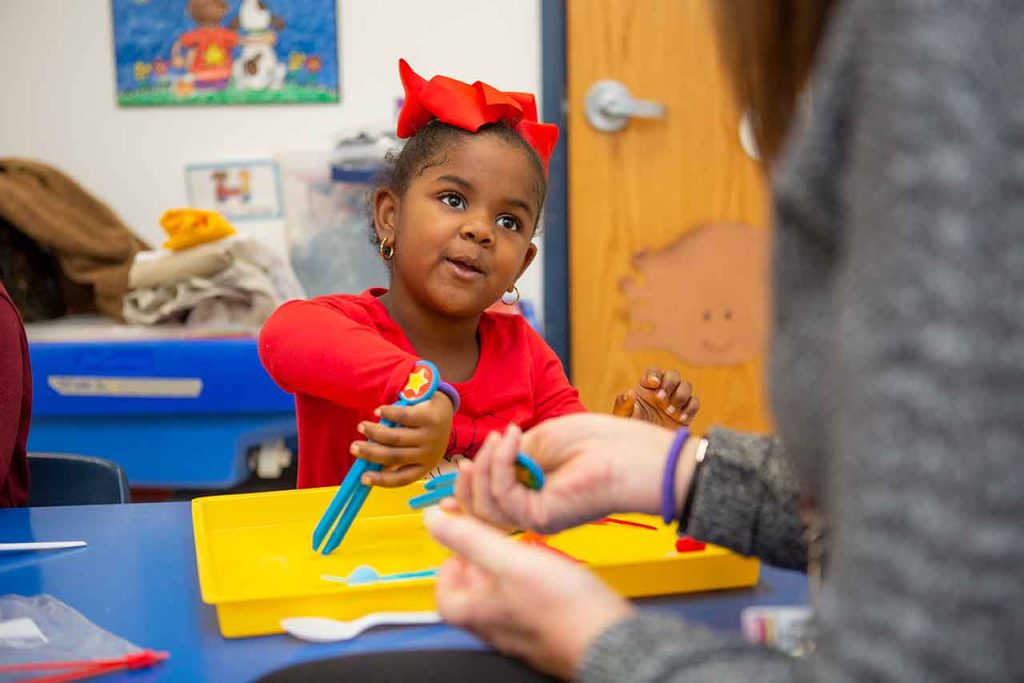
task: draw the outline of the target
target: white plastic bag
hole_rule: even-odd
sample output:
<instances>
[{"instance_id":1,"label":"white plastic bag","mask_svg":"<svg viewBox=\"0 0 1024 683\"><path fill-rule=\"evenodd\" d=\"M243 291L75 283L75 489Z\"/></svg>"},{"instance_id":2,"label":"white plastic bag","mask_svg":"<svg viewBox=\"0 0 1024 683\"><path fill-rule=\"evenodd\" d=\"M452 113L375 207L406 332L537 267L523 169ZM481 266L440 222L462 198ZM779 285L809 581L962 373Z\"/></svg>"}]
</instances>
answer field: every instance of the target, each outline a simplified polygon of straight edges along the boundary
<instances>
[{"instance_id":1,"label":"white plastic bag","mask_svg":"<svg viewBox=\"0 0 1024 683\"><path fill-rule=\"evenodd\" d=\"M387 286L388 272L371 241L367 204L376 174L382 168L384 153L399 142L383 134L363 132L341 139L334 151L278 154L277 158L281 172L286 227L291 263L302 285L310 297L333 293L359 293L370 286Z\"/></svg>"},{"instance_id":2,"label":"white plastic bag","mask_svg":"<svg viewBox=\"0 0 1024 683\"><path fill-rule=\"evenodd\" d=\"M13 594L0 596L0 663L11 664L117 658L141 650L137 646L99 627L70 606L48 594L29 597ZM0 675L0 681L11 680L24 674L8 677Z\"/></svg>"}]
</instances>

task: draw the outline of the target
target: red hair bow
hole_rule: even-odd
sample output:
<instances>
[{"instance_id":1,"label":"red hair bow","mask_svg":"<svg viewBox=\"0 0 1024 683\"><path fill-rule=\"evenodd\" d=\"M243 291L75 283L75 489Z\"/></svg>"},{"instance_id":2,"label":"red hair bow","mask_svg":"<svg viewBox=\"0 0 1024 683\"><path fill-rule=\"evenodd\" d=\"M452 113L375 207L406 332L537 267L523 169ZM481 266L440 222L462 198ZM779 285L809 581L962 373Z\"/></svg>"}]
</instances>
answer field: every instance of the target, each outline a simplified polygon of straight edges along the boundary
<instances>
[{"instance_id":1,"label":"red hair bow","mask_svg":"<svg viewBox=\"0 0 1024 683\"><path fill-rule=\"evenodd\" d=\"M437 75L428 81L415 73L405 60L401 59L399 63L400 76L405 90L405 99L398 118L397 134L399 138L410 138L435 118L443 122L474 133L487 124L503 121L509 125L536 151L546 170L559 135L558 126L538 122L537 109L534 96L527 93L505 92L479 81L471 85L448 77Z\"/></svg>"}]
</instances>

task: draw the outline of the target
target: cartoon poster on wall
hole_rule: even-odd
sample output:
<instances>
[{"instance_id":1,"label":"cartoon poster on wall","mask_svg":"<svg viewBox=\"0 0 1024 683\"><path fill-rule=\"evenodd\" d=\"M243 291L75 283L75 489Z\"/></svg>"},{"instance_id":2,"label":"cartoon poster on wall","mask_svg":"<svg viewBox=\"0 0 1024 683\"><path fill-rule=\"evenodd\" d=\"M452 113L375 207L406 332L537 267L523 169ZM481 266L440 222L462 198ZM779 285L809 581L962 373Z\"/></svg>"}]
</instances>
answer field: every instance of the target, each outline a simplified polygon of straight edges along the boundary
<instances>
[{"instance_id":1,"label":"cartoon poster on wall","mask_svg":"<svg viewBox=\"0 0 1024 683\"><path fill-rule=\"evenodd\" d=\"M186 182L189 205L198 208L216 210L230 220L271 219L280 218L282 214L277 164L271 160L191 164L186 167Z\"/></svg>"},{"instance_id":2,"label":"cartoon poster on wall","mask_svg":"<svg viewBox=\"0 0 1024 683\"><path fill-rule=\"evenodd\" d=\"M126 107L147 106L288 103L331 103L339 101L339 76L335 0L112 0L118 104Z\"/></svg>"}]
</instances>

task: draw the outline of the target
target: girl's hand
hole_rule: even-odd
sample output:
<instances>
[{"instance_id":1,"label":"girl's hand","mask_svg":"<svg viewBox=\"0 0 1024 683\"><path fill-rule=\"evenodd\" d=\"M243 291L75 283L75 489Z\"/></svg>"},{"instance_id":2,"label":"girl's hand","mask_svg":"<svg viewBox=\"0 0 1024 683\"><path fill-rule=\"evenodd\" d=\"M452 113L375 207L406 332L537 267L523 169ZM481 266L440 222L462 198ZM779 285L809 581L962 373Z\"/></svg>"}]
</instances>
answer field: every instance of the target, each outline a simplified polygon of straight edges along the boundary
<instances>
[{"instance_id":1,"label":"girl's hand","mask_svg":"<svg viewBox=\"0 0 1024 683\"><path fill-rule=\"evenodd\" d=\"M676 428L689 425L699 410L699 401L693 394L692 384L684 380L675 369L663 373L659 368L649 368L644 374L636 387L616 397L613 414L622 417L630 417L668 428Z\"/></svg>"},{"instance_id":2,"label":"girl's hand","mask_svg":"<svg viewBox=\"0 0 1024 683\"><path fill-rule=\"evenodd\" d=\"M590 413L580 413L547 420L525 434L512 424L504 435L490 434L472 462L462 462L455 485L455 500L442 501L442 507L449 511L461 509L500 528L523 528L544 533L552 533L618 512L659 513L661 503L661 484L667 452L674 437L673 432L643 422ZM539 491L530 490L516 480L514 461L519 450L529 454L546 473L545 486ZM692 463L681 461L677 473L677 489L688 485Z\"/></svg>"},{"instance_id":3,"label":"girl's hand","mask_svg":"<svg viewBox=\"0 0 1024 683\"><path fill-rule=\"evenodd\" d=\"M452 427L453 406L450 399L443 393L437 392L428 400L412 406L382 406L375 411L376 416L395 422L397 426L389 427L370 421L361 422L356 429L370 441L354 441L350 449L353 455L384 466L384 470L377 472L367 472L362 479L363 483L376 486L396 487L408 484L423 478L426 473L438 466L446 451Z\"/></svg>"},{"instance_id":4,"label":"girl's hand","mask_svg":"<svg viewBox=\"0 0 1024 683\"><path fill-rule=\"evenodd\" d=\"M448 515L435 510L425 515L426 526L435 539L460 555L443 562L436 583L437 608L445 621L467 629L506 653L524 659L536 668L569 679L577 671L589 644L606 629L632 612L632 607L586 569L546 551L514 542L498 531L464 515Z\"/></svg>"}]
</instances>

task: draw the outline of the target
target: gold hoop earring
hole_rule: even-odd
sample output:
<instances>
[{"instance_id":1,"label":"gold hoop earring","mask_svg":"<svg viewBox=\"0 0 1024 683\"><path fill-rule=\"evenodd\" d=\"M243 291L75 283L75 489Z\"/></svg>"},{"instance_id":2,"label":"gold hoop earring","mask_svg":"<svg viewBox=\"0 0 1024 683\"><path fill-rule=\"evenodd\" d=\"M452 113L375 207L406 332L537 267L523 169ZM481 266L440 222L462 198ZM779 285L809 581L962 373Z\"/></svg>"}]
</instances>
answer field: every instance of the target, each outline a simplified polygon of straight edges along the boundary
<instances>
[{"instance_id":1,"label":"gold hoop earring","mask_svg":"<svg viewBox=\"0 0 1024 683\"><path fill-rule=\"evenodd\" d=\"M386 238L379 243L379 251L381 258L385 261L389 261L393 258L395 249L393 245L388 243L388 238Z\"/></svg>"},{"instance_id":2,"label":"gold hoop earring","mask_svg":"<svg viewBox=\"0 0 1024 683\"><path fill-rule=\"evenodd\" d=\"M510 293L507 291L503 293L500 300L504 304L509 306L513 306L519 302L520 298L520 293L517 286L514 285L512 289L514 296L511 300L507 300L506 295Z\"/></svg>"}]
</instances>

